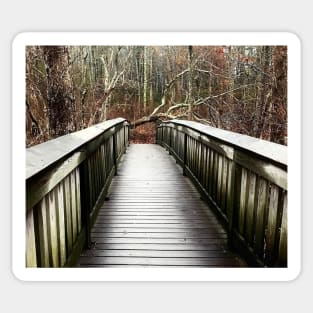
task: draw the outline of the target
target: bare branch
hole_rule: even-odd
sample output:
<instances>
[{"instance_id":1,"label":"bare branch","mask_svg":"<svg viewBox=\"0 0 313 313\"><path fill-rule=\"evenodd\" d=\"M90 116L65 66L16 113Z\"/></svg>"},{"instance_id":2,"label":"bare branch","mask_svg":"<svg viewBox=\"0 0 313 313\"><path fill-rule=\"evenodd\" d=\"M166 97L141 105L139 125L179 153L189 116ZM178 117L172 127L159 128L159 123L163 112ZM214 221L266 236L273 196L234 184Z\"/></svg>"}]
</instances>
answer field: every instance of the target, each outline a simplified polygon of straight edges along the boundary
<instances>
[{"instance_id":1,"label":"bare branch","mask_svg":"<svg viewBox=\"0 0 313 313\"><path fill-rule=\"evenodd\" d=\"M189 68L186 69L178 74L169 82L165 85L165 89L163 91L161 100L161 104L157 107L154 110L150 115L151 116L155 115L161 108L165 106L166 103L165 98L166 95L169 89L175 81L188 72L189 72Z\"/></svg>"},{"instance_id":2,"label":"bare branch","mask_svg":"<svg viewBox=\"0 0 313 313\"><path fill-rule=\"evenodd\" d=\"M221 74L216 73L212 71L206 70L195 68L194 70L200 73L203 73L216 76L225 78L226 79L232 79L232 77L223 75Z\"/></svg>"},{"instance_id":3,"label":"bare branch","mask_svg":"<svg viewBox=\"0 0 313 313\"><path fill-rule=\"evenodd\" d=\"M196 101L196 104L199 104L204 103L209 100L218 98L219 97L220 97L233 92L243 88L246 88L251 86L255 86L255 84L246 84L248 85L244 85L227 91L220 94L214 95L215 96L210 96L205 98L201 98Z\"/></svg>"}]
</instances>

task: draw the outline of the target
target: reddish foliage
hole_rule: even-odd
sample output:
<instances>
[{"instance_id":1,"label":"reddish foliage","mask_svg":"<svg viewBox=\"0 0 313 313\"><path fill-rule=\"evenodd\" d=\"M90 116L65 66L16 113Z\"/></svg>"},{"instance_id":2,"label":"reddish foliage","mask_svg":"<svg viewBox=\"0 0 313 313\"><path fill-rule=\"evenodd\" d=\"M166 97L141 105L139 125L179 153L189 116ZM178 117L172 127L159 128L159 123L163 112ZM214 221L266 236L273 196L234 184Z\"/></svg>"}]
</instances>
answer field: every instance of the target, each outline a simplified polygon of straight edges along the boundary
<instances>
[{"instance_id":1,"label":"reddish foliage","mask_svg":"<svg viewBox=\"0 0 313 313\"><path fill-rule=\"evenodd\" d=\"M134 129L131 129L130 134L130 141L131 143L142 144L146 143L147 144L154 144L155 142L156 131L156 127L155 123L146 123L139 126Z\"/></svg>"}]
</instances>

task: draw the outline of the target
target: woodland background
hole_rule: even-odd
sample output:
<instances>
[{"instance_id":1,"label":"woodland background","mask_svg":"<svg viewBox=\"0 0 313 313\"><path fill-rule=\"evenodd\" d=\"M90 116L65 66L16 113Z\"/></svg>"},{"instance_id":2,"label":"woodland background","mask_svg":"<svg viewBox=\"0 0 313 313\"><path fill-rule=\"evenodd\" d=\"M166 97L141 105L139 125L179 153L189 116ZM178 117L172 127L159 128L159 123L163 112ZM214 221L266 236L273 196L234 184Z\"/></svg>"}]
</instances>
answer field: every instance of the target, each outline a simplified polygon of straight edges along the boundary
<instances>
[{"instance_id":1,"label":"woodland background","mask_svg":"<svg viewBox=\"0 0 313 313\"><path fill-rule=\"evenodd\" d=\"M105 120L117 117L124 117L132 123L131 138L133 142L141 142L154 143L155 124L161 120L174 118L187 119L286 145L287 141L287 46L28 46L26 50L26 147L31 146L65 134L85 128Z\"/></svg>"}]
</instances>

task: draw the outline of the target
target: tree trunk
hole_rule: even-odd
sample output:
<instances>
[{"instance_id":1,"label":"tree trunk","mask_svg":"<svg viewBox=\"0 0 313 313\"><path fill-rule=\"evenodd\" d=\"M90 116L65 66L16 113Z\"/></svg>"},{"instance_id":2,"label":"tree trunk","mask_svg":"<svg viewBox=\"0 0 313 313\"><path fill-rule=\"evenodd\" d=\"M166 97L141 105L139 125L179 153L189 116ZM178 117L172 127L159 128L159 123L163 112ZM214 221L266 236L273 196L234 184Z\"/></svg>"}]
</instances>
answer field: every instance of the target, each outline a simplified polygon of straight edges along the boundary
<instances>
[{"instance_id":1,"label":"tree trunk","mask_svg":"<svg viewBox=\"0 0 313 313\"><path fill-rule=\"evenodd\" d=\"M273 87L273 99L272 118L270 126L271 140L283 144L287 144L287 84L287 46L275 46L273 53L273 74L274 78Z\"/></svg>"},{"instance_id":2,"label":"tree trunk","mask_svg":"<svg viewBox=\"0 0 313 313\"><path fill-rule=\"evenodd\" d=\"M265 139L269 139L268 129L267 125L269 121L272 96L271 88L268 75L264 75L264 73L270 74L271 60L271 47L269 46L262 47L261 56L262 59L260 61L262 67L261 69L263 73L261 73L262 77L261 82L258 87L257 93L256 108L256 126L254 134L256 138L257 137Z\"/></svg>"},{"instance_id":3,"label":"tree trunk","mask_svg":"<svg viewBox=\"0 0 313 313\"><path fill-rule=\"evenodd\" d=\"M76 130L76 113L74 101L74 93L72 80L69 74L69 70L70 64L69 59L68 48L64 46L44 46L43 48L45 65L47 76L47 91L48 113L49 134L51 138L57 137L74 131Z\"/></svg>"},{"instance_id":4,"label":"tree trunk","mask_svg":"<svg viewBox=\"0 0 313 313\"><path fill-rule=\"evenodd\" d=\"M143 93L143 110L144 115L147 114L147 104L148 86L148 50L147 46L144 46L144 76Z\"/></svg>"},{"instance_id":5,"label":"tree trunk","mask_svg":"<svg viewBox=\"0 0 313 313\"><path fill-rule=\"evenodd\" d=\"M152 112L153 108L154 101L153 100L153 68L153 51L151 48L150 55L150 60L149 69L150 83L149 102L150 112Z\"/></svg>"},{"instance_id":6,"label":"tree trunk","mask_svg":"<svg viewBox=\"0 0 313 313\"><path fill-rule=\"evenodd\" d=\"M193 48L192 46L188 46L188 55L189 71L188 88L188 105L189 103L188 110L188 120L192 120L192 104L193 100L192 95L192 84L193 74L192 57L192 52Z\"/></svg>"}]
</instances>

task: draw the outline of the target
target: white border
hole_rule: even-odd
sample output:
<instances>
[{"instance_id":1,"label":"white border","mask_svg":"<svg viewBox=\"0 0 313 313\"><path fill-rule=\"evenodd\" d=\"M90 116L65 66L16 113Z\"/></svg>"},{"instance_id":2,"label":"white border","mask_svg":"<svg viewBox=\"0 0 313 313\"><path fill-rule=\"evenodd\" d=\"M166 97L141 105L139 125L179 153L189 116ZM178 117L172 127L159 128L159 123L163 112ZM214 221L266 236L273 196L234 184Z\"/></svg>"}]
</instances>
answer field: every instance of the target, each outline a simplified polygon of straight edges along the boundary
<instances>
[{"instance_id":1,"label":"white border","mask_svg":"<svg viewBox=\"0 0 313 313\"><path fill-rule=\"evenodd\" d=\"M14 38L12 46L12 80L12 181L12 269L14 274L18 279L28 281L288 281L296 279L300 273L301 267L301 156L301 130L300 126L301 116L301 44L299 39L295 34L282 32L236 32L232 33L218 32L118 32L96 33L40 32L42 33L21 33ZM288 190L288 268L283 269L267 268L209 268L205 269L191 268L153 268L113 269L108 268L100 269L82 269L78 268L62 269L43 269L25 268L25 49L26 45L288 45L288 51Z\"/></svg>"}]
</instances>

